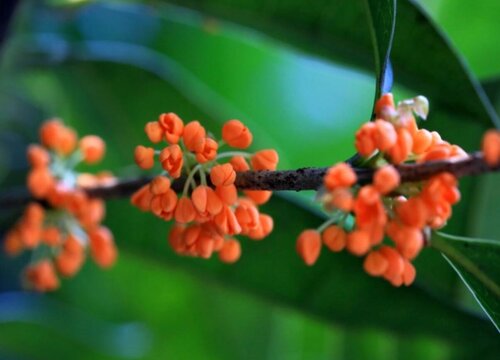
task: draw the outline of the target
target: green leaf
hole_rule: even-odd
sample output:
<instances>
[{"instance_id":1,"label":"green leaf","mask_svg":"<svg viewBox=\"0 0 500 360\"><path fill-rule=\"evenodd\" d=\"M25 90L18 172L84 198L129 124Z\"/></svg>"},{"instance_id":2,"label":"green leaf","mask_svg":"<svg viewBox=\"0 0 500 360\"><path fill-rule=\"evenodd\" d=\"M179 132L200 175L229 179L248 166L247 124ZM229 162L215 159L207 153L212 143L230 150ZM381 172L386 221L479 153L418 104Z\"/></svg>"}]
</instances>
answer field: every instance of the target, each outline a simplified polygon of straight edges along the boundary
<instances>
[{"instance_id":1,"label":"green leaf","mask_svg":"<svg viewBox=\"0 0 500 360\"><path fill-rule=\"evenodd\" d=\"M51 337L64 337L71 342L58 351L62 353L76 347L87 356L91 356L99 359L104 357L123 358L134 356L142 356L149 348L148 339L151 335L143 326L133 323L114 324L103 321L53 299L34 294L13 292L0 294L0 343L3 348L11 348L21 353L26 353L26 342L16 342L17 337L15 332L23 329L42 330L47 338L42 341L48 341L56 347L62 345L55 342ZM42 339L29 343L30 339L24 339L32 346L36 347L36 343ZM28 351L32 355L36 355L36 352ZM76 326L68 326L68 324L79 324ZM99 333L99 337L92 336Z\"/></svg>"},{"instance_id":2,"label":"green leaf","mask_svg":"<svg viewBox=\"0 0 500 360\"><path fill-rule=\"evenodd\" d=\"M431 245L442 253L461 277L475 297L500 332L500 241L468 238L454 236L442 233L434 233L431 241Z\"/></svg>"},{"instance_id":3,"label":"green leaf","mask_svg":"<svg viewBox=\"0 0 500 360\"><path fill-rule=\"evenodd\" d=\"M391 91L393 79L392 68L390 61L390 55L394 34L396 19L396 0L384 0L380 1L374 0L365 0L367 18L371 31L372 42L374 47L375 66L377 82L376 86L375 101L380 97L382 93Z\"/></svg>"},{"instance_id":4,"label":"green leaf","mask_svg":"<svg viewBox=\"0 0 500 360\"><path fill-rule=\"evenodd\" d=\"M496 0L485 0L478 2L472 2L468 0L420 0L429 12L434 20L446 31L453 43L460 51L464 56L476 75L482 79L489 77L500 75L500 65L497 60L500 56L500 49L498 42L497 34L500 33L500 23L497 16L500 12L500 3Z\"/></svg>"},{"instance_id":5,"label":"green leaf","mask_svg":"<svg viewBox=\"0 0 500 360\"><path fill-rule=\"evenodd\" d=\"M334 60L338 60L369 69L373 68L370 62L372 50L369 32L364 25L365 0L332 2L324 1L317 1L312 4L301 0L291 0L284 2L274 2L251 0L236 2L228 0L170 0L169 2L196 9L207 15L211 15L252 27L286 43L295 46L304 51ZM425 94L432 104L445 107L450 111L464 115L470 121L489 126L493 122L496 126L500 126L499 120L479 84L470 72L459 54L454 50L449 41L415 1L405 0L398 2L396 25L391 61L397 81L406 86L417 88L420 94Z\"/></svg>"}]
</instances>

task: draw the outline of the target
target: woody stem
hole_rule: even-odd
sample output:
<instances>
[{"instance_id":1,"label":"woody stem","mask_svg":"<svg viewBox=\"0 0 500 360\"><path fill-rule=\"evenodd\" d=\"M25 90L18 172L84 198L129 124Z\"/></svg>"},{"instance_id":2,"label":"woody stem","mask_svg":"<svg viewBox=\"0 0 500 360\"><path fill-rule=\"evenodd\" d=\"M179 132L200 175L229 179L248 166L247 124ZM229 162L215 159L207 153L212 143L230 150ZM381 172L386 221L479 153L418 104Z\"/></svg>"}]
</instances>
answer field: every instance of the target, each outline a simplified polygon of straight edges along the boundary
<instances>
[{"instance_id":1,"label":"woody stem","mask_svg":"<svg viewBox=\"0 0 500 360\"><path fill-rule=\"evenodd\" d=\"M303 168L295 170L261 171L252 171L238 172L235 183L238 189L266 190L277 191L292 191L315 190L321 187L328 167L323 168ZM401 177L401 182L413 182L425 180L439 173L448 172L458 177L468 176L500 171L500 165L493 167L488 166L483 159L482 153L477 152L464 159L458 160L446 160L415 164L404 164L395 166ZM127 197L151 180L150 176L132 179L121 179L115 185L90 188L86 189L87 194L92 197L97 197L105 199ZM8 191L0 195L0 208L21 206L32 200L30 194L25 190L20 192ZM358 184L366 184L371 182L375 170L368 168L354 168L357 175ZM182 177L173 182L172 187L175 192L182 192L186 182L186 177Z\"/></svg>"}]
</instances>

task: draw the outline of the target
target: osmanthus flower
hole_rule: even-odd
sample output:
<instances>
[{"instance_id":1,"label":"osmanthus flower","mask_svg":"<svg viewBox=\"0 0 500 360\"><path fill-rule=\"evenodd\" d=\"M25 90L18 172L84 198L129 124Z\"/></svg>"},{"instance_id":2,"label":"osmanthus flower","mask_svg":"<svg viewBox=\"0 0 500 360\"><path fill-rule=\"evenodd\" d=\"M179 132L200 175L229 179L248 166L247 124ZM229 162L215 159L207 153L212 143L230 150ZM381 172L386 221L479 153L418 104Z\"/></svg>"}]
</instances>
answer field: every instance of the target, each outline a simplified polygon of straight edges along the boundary
<instances>
[{"instance_id":1,"label":"osmanthus flower","mask_svg":"<svg viewBox=\"0 0 500 360\"><path fill-rule=\"evenodd\" d=\"M28 147L27 156L31 168L27 178L27 187L36 200L28 204L21 218L7 234L4 244L4 249L7 254L14 256L25 250L33 251L31 260L24 273L24 281L27 286L38 291L49 291L57 289L59 285L59 276L72 277L79 271L84 262L89 248L91 256L98 265L104 268L110 267L116 261L117 253L111 232L101 224L105 214L105 203L100 199L88 197L84 190L91 187L111 185L116 181L110 173L91 174L77 172L75 168L79 163L95 164L103 158L105 151L105 142L96 135L85 136L79 139L75 131L55 118L42 124L40 131L41 144L33 144Z\"/></svg>"},{"instance_id":2,"label":"osmanthus flower","mask_svg":"<svg viewBox=\"0 0 500 360\"><path fill-rule=\"evenodd\" d=\"M150 141L155 144L164 143L161 149L140 145L136 147L134 156L137 165L143 169L150 169L154 167L155 157L163 170L154 177L152 181L134 193L131 199L131 203L143 211L147 211L166 221L175 220L168 236L168 242L177 254L210 259L215 252L221 261L227 263L237 262L241 254L241 243L236 236L243 235L253 240L262 240L273 230L273 220L270 216L259 211L259 206L265 204L271 197L271 191L253 190L246 190L240 193L235 185L237 172L251 170L275 170L279 159L277 152L271 149L262 150L253 154L241 151L251 146L253 136L249 129L239 120L229 120L222 127L222 141L217 142L198 120L185 123L175 113L165 113L160 115L157 121L146 123L145 132ZM183 188L178 194L171 188L175 181L184 183ZM219 152L225 145L238 149L238 151Z\"/></svg>"},{"instance_id":3,"label":"osmanthus flower","mask_svg":"<svg viewBox=\"0 0 500 360\"><path fill-rule=\"evenodd\" d=\"M330 219L316 229L307 229L297 238L297 251L307 265L313 265L319 256L321 249L319 238L330 251L337 252L345 249L356 256L364 257L364 269L369 275L382 277L395 286L409 285L414 281L416 272L411 261L417 257L425 243L425 235L431 230L443 227L452 214L451 206L459 201L460 195L456 178L448 173L440 173L427 180L416 183L401 183L400 175L394 165L410 162L422 163L432 161L461 159L468 156L464 150L443 140L438 133L418 128L415 116L425 119L428 113L428 100L421 96L394 104L392 94L385 94L377 101L375 109L376 119L362 125L355 135L355 147L363 159L361 166L370 167L374 172L372 183L361 186L357 183L356 174L348 163L338 163L329 169L324 178L324 189L321 201L327 211L332 213ZM492 166L499 163L500 142L498 132L493 130L486 134L483 143L484 159Z\"/></svg>"},{"instance_id":4,"label":"osmanthus flower","mask_svg":"<svg viewBox=\"0 0 500 360\"><path fill-rule=\"evenodd\" d=\"M483 138L482 144L482 148L484 159L487 164L492 167L500 165L500 130L491 129L486 132Z\"/></svg>"}]
</instances>

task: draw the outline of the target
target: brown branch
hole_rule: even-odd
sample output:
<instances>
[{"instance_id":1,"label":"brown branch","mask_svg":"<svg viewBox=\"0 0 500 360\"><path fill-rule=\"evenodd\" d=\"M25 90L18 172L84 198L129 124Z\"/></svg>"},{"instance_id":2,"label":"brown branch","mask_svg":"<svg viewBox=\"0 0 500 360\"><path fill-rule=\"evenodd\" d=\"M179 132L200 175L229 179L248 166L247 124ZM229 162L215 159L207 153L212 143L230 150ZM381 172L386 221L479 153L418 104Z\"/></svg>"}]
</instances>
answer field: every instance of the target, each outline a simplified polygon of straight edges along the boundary
<instances>
[{"instance_id":1,"label":"brown branch","mask_svg":"<svg viewBox=\"0 0 500 360\"><path fill-rule=\"evenodd\" d=\"M263 171L249 171L237 173L235 184L240 189L283 191L317 190L322 184L323 178L328 168L303 168L295 170ZM460 177L491 172L500 171L500 165L491 168L483 161L482 153L471 153L468 158L454 161L449 160L428 162L420 164L407 164L396 166L401 176L402 182L414 182L424 180L442 172L448 172ZM88 196L107 199L128 197L141 187L150 181L152 177L140 177L142 178L120 180L114 185L86 189ZM0 209L24 205L33 199L26 189L20 190L10 191L0 197ZM358 178L358 184L370 183L373 175L373 170L368 168L355 168ZM171 185L176 192L181 192L185 182L185 177L177 180Z\"/></svg>"}]
</instances>

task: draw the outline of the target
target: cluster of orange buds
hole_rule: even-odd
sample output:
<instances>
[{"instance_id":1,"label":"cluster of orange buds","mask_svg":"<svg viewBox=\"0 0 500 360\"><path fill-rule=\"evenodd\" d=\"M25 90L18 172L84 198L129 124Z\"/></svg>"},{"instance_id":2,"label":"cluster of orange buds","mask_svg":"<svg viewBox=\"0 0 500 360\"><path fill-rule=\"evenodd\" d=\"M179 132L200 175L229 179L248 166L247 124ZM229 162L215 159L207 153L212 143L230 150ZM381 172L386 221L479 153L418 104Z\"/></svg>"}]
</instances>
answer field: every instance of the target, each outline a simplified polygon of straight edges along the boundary
<instances>
[{"instance_id":1,"label":"cluster of orange buds","mask_svg":"<svg viewBox=\"0 0 500 360\"><path fill-rule=\"evenodd\" d=\"M253 136L249 129L239 120L229 120L222 127L222 141L217 142L198 121L192 121L186 124L174 113L165 113L160 115L157 121L148 122L145 127L146 135L152 143L166 142L166 146L159 150L140 145L135 148L135 162L143 169L153 169L156 155L163 170L152 181L141 188L131 197L132 204L144 211L149 211L165 221L176 220L168 236L168 242L176 253L195 257L210 258L217 251L220 260L227 263L232 263L238 260L241 254L241 246L235 235L244 235L254 240L261 240L273 230L273 219L268 215L259 212L258 206L266 203L272 195L271 191L246 190L239 194L235 184L236 172L251 170L276 170L279 156L275 150L269 149L251 153L240 151L219 152L220 148L226 145L241 150L248 148L252 144ZM184 181L183 191L178 194L170 187L176 179Z\"/></svg>"},{"instance_id":2,"label":"cluster of orange buds","mask_svg":"<svg viewBox=\"0 0 500 360\"><path fill-rule=\"evenodd\" d=\"M31 169L27 178L27 187L36 201L31 202L26 208L22 217L7 234L4 244L4 248L7 254L14 256L25 250L32 250L32 258L24 273L24 281L27 286L38 291L49 291L57 289L59 285L58 273L65 277L73 277L84 263L87 247L95 263L104 268L111 266L116 260L117 252L111 232L101 224L105 214L105 205L102 200L88 197L83 189L87 187L111 185L116 181L110 173L94 175L87 173L78 173L74 168L80 163L93 164L98 162L103 158L105 151L105 143L101 138L93 135L83 137L79 140L75 131L64 125L58 118L43 122L40 131L41 144L33 144L28 147L27 156Z\"/></svg>"},{"instance_id":3,"label":"cluster of orange buds","mask_svg":"<svg viewBox=\"0 0 500 360\"><path fill-rule=\"evenodd\" d=\"M448 173L441 173L425 181L401 184L399 172L394 166L405 162L424 162L448 159L461 159L468 156L464 150L441 139L438 133L418 128L414 115L426 119L428 111L428 100L421 96L394 104L392 94L384 94L375 105L376 120L362 125L355 137L355 147L363 158L361 166L373 168L374 174L371 184L358 185L356 173L348 163L340 163L333 166L325 174L323 194L320 198L326 210L332 212L333 216L317 229L306 230L298 237L297 250L307 265L312 265L320 255L322 243L332 251L337 252L344 249L357 256L365 256L364 269L370 275L383 277L395 286L410 285L415 279L416 271L411 262L422 249L429 231L443 227L451 215L451 206L460 200L456 177Z\"/></svg>"}]
</instances>

